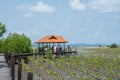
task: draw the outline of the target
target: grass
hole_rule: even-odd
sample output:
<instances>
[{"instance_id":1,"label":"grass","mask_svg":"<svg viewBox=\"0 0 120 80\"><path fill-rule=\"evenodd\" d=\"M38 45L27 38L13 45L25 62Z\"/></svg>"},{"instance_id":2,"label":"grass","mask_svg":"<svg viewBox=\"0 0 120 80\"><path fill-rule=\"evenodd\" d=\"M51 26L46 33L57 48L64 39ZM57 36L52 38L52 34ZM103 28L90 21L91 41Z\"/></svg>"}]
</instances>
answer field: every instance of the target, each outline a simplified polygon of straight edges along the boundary
<instances>
[{"instance_id":1,"label":"grass","mask_svg":"<svg viewBox=\"0 0 120 80\"><path fill-rule=\"evenodd\" d=\"M78 49L78 55L83 54L89 54L87 55L91 54L98 55L103 55L112 56L116 56L120 55L120 46L119 48L115 48L101 47L91 47L93 48L87 47L78 47L77 51Z\"/></svg>"},{"instance_id":2,"label":"grass","mask_svg":"<svg viewBox=\"0 0 120 80\"><path fill-rule=\"evenodd\" d=\"M46 80L66 80L68 78L72 80L119 80L120 78L120 48L116 48L98 47L94 47L90 48L86 47L78 47L78 55L76 56L69 56L71 57L62 56L59 58L57 58L57 59L52 56L52 58L50 55L46 55L49 57L45 58L41 57L43 56L37 56L37 57L36 61L33 57L29 57L29 65L28 63L27 68L25 65L25 68L29 71L33 70L32 71L32 72L37 74L38 75L43 75L39 77L41 77Z\"/></svg>"}]
</instances>

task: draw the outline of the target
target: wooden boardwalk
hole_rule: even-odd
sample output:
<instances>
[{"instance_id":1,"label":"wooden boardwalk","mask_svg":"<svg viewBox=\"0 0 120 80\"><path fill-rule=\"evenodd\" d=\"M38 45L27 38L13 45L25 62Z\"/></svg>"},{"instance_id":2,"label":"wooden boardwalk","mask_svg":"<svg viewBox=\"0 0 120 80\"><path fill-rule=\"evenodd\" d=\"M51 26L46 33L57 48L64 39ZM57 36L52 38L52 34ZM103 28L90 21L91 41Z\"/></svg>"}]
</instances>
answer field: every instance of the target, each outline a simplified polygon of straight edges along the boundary
<instances>
[{"instance_id":1,"label":"wooden boardwalk","mask_svg":"<svg viewBox=\"0 0 120 80\"><path fill-rule=\"evenodd\" d=\"M0 80L11 80L10 73L10 69L6 63L3 55L0 55Z\"/></svg>"}]
</instances>

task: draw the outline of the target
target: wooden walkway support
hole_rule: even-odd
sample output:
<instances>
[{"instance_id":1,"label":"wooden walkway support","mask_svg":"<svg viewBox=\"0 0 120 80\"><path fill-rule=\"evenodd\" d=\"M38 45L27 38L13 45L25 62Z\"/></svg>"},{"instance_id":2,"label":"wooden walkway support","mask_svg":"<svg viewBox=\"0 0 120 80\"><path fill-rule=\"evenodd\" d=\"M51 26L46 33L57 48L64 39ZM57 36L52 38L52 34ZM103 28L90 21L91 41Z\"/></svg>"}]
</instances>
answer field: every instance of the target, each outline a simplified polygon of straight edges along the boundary
<instances>
[{"instance_id":1,"label":"wooden walkway support","mask_svg":"<svg viewBox=\"0 0 120 80\"><path fill-rule=\"evenodd\" d=\"M22 63L20 61L18 64L18 80L21 80L22 76Z\"/></svg>"},{"instance_id":2,"label":"wooden walkway support","mask_svg":"<svg viewBox=\"0 0 120 80\"><path fill-rule=\"evenodd\" d=\"M12 80L15 80L15 58L16 57L12 56L10 62L10 75L11 73Z\"/></svg>"},{"instance_id":3,"label":"wooden walkway support","mask_svg":"<svg viewBox=\"0 0 120 80\"><path fill-rule=\"evenodd\" d=\"M33 80L33 73L29 72L28 75L27 80Z\"/></svg>"},{"instance_id":4,"label":"wooden walkway support","mask_svg":"<svg viewBox=\"0 0 120 80\"><path fill-rule=\"evenodd\" d=\"M10 74L12 79L10 80L17 80L15 79L19 80L23 80L23 76L22 71L23 69L21 68L23 68L21 60L22 58L19 57L18 60L18 64L15 64L15 57L17 56L12 56L10 60ZM33 80L33 73L27 72L27 74L26 76L25 74L26 78L25 80ZM16 77L15 74L18 74ZM18 70L16 70L16 66L17 68ZM22 57L23 57L23 56L22 55ZM18 66L19 67L17 67L17 66ZM3 78L3 80L4 80L4 79Z\"/></svg>"}]
</instances>

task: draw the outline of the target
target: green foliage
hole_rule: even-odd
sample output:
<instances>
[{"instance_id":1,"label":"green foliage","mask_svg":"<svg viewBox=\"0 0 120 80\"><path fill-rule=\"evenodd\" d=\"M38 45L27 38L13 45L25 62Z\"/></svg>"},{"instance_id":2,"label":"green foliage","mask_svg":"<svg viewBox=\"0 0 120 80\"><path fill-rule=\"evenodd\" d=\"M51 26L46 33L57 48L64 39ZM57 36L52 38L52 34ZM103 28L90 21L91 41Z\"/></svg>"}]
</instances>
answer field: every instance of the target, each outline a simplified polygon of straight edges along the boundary
<instances>
[{"instance_id":1,"label":"green foliage","mask_svg":"<svg viewBox=\"0 0 120 80\"><path fill-rule=\"evenodd\" d=\"M15 53L19 54L23 53L27 53L31 52L31 41L28 37L23 34L22 35L15 33L13 34L8 34L10 35L6 38L5 43L5 47L9 54L10 53Z\"/></svg>"},{"instance_id":2,"label":"green foliage","mask_svg":"<svg viewBox=\"0 0 120 80\"><path fill-rule=\"evenodd\" d=\"M64 80L64 78L58 78L58 80Z\"/></svg>"},{"instance_id":3,"label":"green foliage","mask_svg":"<svg viewBox=\"0 0 120 80\"><path fill-rule=\"evenodd\" d=\"M4 51L4 39L0 39L0 53L3 53Z\"/></svg>"},{"instance_id":4,"label":"green foliage","mask_svg":"<svg viewBox=\"0 0 120 80\"><path fill-rule=\"evenodd\" d=\"M6 31L6 28L5 24L0 23L0 36L1 38ZM3 53L4 51L4 39L0 39L0 53Z\"/></svg>"},{"instance_id":5,"label":"green foliage","mask_svg":"<svg viewBox=\"0 0 120 80\"><path fill-rule=\"evenodd\" d=\"M46 53L46 57L51 60L54 60L55 59L55 55L54 57L51 50L48 50Z\"/></svg>"},{"instance_id":6,"label":"green foliage","mask_svg":"<svg viewBox=\"0 0 120 80\"><path fill-rule=\"evenodd\" d=\"M36 66L37 68L37 66L41 69L47 74L54 76L57 76L57 73L51 69L47 69L47 66L44 65L38 61L31 57L29 57L30 62ZM45 62L44 63L48 62L50 61L41 57L41 60ZM39 56L39 58L40 58L40 57Z\"/></svg>"},{"instance_id":7,"label":"green foliage","mask_svg":"<svg viewBox=\"0 0 120 80\"><path fill-rule=\"evenodd\" d=\"M117 48L118 46L118 45L114 43L110 45L110 48Z\"/></svg>"},{"instance_id":8,"label":"green foliage","mask_svg":"<svg viewBox=\"0 0 120 80\"><path fill-rule=\"evenodd\" d=\"M22 62L22 65L24 69L28 72L32 72L31 68L24 63L24 60L20 61Z\"/></svg>"},{"instance_id":9,"label":"green foliage","mask_svg":"<svg viewBox=\"0 0 120 80\"><path fill-rule=\"evenodd\" d=\"M54 76L57 76L57 73L55 71L51 70L46 70L46 73Z\"/></svg>"},{"instance_id":10,"label":"green foliage","mask_svg":"<svg viewBox=\"0 0 120 80\"><path fill-rule=\"evenodd\" d=\"M0 37L4 35L3 34L6 32L6 28L5 24L0 23Z\"/></svg>"},{"instance_id":11,"label":"green foliage","mask_svg":"<svg viewBox=\"0 0 120 80\"><path fill-rule=\"evenodd\" d=\"M87 54L81 54L78 56L72 56L68 58L69 57L64 56L60 56L55 60L51 60L51 58L53 59L51 55L48 54L52 53L48 51L47 53L48 57L46 58L43 57L39 55L37 56L36 60L32 57L29 58L31 64L29 65L36 65L34 66L33 66L34 72L38 74L39 75L45 74L50 76L56 79L52 79L54 80L64 80L65 78L67 79L66 75L67 76L72 80L115 80L115 79L119 80L120 78L120 72L119 74L120 68L120 64L119 66L120 60L120 49L118 48L113 49L111 48L93 48L95 49L90 51L95 51L95 53L90 53L86 55ZM39 72L41 69L42 73L40 74ZM46 77L47 76L42 76L42 78ZM46 79L49 80L49 79L50 78Z\"/></svg>"},{"instance_id":12,"label":"green foliage","mask_svg":"<svg viewBox=\"0 0 120 80\"><path fill-rule=\"evenodd\" d=\"M96 55L91 53L86 56L87 55L82 54L79 56L72 56L69 58L68 58L64 56L59 57L55 62L52 60L48 58L44 58L40 56L37 56L37 60L36 60L32 58L33 57L29 58L30 62L33 62L31 63L36 65L33 67L36 67L38 71L38 68L41 68L44 72L45 74L50 75L52 76L50 77L55 77L56 79L57 80L64 80L64 77L66 76L60 75L64 73L65 75L70 77L70 79L75 80L73 79L78 80L100 80L98 79L105 80L114 80L115 78L115 77L119 79L120 79L120 73L119 75L120 66L118 65L120 62L120 55L108 56L102 54L100 55ZM37 74L39 74L38 72ZM45 68L42 68L43 67Z\"/></svg>"}]
</instances>

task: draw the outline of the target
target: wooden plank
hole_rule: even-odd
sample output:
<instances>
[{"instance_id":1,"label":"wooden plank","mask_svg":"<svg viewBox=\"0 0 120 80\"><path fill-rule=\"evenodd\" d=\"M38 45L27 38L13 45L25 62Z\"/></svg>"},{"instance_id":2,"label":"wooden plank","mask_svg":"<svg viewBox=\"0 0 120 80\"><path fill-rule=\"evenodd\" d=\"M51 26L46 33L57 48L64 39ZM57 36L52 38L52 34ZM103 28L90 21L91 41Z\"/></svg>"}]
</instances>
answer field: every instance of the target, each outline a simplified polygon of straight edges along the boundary
<instances>
[{"instance_id":1,"label":"wooden plank","mask_svg":"<svg viewBox=\"0 0 120 80\"><path fill-rule=\"evenodd\" d=\"M0 56L0 80L11 80L10 73L10 68L7 64L4 58L4 56Z\"/></svg>"}]
</instances>

